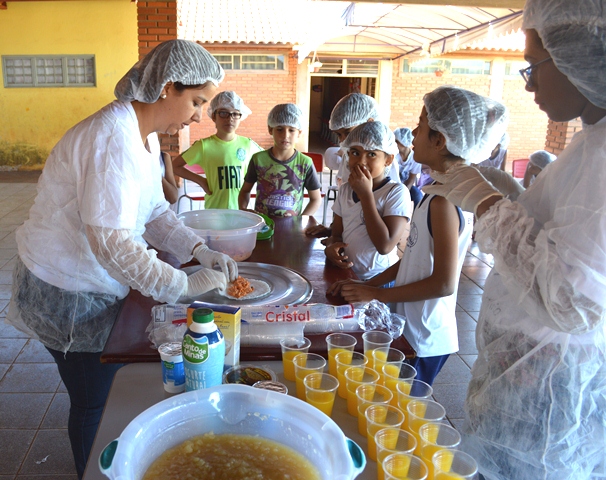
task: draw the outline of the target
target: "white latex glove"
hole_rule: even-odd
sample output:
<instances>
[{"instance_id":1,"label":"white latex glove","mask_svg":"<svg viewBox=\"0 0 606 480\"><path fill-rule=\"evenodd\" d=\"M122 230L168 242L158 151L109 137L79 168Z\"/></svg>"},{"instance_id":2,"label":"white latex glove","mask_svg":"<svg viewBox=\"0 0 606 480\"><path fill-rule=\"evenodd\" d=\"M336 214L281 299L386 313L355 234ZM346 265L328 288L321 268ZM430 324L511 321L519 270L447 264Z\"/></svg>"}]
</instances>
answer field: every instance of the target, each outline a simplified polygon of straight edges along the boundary
<instances>
[{"instance_id":1,"label":"white latex glove","mask_svg":"<svg viewBox=\"0 0 606 480\"><path fill-rule=\"evenodd\" d=\"M500 169L493 167L487 166L473 165L497 190L510 200L516 200L521 193L525 191L524 187L514 178L508 173Z\"/></svg>"},{"instance_id":2,"label":"white latex glove","mask_svg":"<svg viewBox=\"0 0 606 480\"><path fill-rule=\"evenodd\" d=\"M194 248L193 255L199 262L202 266L211 269L217 265L231 283L236 280L238 276L238 270L237 263L227 255L209 249L204 243Z\"/></svg>"},{"instance_id":3,"label":"white latex glove","mask_svg":"<svg viewBox=\"0 0 606 480\"><path fill-rule=\"evenodd\" d=\"M199 270L187 277L187 283L186 287L182 293L182 296L191 298L200 295L216 288L220 290L226 290L227 282L225 273L206 268L202 268Z\"/></svg>"},{"instance_id":4,"label":"white latex glove","mask_svg":"<svg viewBox=\"0 0 606 480\"><path fill-rule=\"evenodd\" d=\"M501 193L492 186L482 175L477 169L467 165L459 164L452 167L446 172L438 172L431 169L430 174L433 179L442 184L440 185L430 185L422 187L424 192L442 196L454 204L462 208L463 210L475 213L478 206L490 197L497 195L501 196Z\"/></svg>"}]
</instances>

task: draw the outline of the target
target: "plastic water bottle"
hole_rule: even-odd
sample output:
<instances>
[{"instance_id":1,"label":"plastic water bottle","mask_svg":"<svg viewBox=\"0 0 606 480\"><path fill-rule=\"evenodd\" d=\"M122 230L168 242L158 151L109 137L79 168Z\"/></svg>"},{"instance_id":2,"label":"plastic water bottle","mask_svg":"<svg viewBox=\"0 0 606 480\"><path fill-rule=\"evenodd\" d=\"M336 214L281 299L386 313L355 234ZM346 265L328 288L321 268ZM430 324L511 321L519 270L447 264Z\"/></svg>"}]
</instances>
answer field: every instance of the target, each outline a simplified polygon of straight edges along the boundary
<instances>
[{"instance_id":1,"label":"plastic water bottle","mask_svg":"<svg viewBox=\"0 0 606 480\"><path fill-rule=\"evenodd\" d=\"M185 376L186 391L196 390L221 385L225 359L225 343L223 335L214 322L214 311L208 308L200 308L193 311L192 322L184 336L182 347L182 351Z\"/></svg>"}]
</instances>

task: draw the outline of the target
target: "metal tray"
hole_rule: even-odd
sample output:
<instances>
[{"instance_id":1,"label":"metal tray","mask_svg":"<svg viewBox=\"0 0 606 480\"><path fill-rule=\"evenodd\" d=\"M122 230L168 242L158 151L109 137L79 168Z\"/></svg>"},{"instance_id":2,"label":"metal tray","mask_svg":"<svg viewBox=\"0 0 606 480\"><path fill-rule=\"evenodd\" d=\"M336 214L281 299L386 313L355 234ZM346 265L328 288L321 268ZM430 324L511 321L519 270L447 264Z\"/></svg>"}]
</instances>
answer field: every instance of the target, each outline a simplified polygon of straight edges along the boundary
<instances>
[{"instance_id":1,"label":"metal tray","mask_svg":"<svg viewBox=\"0 0 606 480\"><path fill-rule=\"evenodd\" d=\"M202 295L188 299L210 303L239 306L248 305L289 305L306 303L311 297L313 293L313 288L310 282L296 271L280 266L265 263L243 262L238 264L239 275L243 277L265 281L270 287L270 293L261 297L250 299L234 300L220 295L215 289ZM188 275L198 270L200 266L184 267L183 269Z\"/></svg>"}]
</instances>

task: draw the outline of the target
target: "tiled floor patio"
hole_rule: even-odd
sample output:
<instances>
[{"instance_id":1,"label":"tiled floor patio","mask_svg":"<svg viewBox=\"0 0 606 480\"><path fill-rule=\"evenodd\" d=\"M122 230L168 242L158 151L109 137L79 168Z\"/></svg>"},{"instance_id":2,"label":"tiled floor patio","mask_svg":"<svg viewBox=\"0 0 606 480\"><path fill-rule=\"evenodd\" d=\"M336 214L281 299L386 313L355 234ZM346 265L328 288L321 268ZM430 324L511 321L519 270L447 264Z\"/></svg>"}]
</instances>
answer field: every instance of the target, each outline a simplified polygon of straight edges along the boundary
<instances>
[{"instance_id":1,"label":"tiled floor patio","mask_svg":"<svg viewBox=\"0 0 606 480\"><path fill-rule=\"evenodd\" d=\"M76 476L67 434L68 398L51 357L39 342L28 338L4 322L10 296L12 270L17 252L14 231L25 220L36 193L36 183L5 183L11 175L0 172L0 453L0 480L75 480ZM471 366L476 359L475 330L484 282L491 268L491 259L478 251L474 243L469 249L459 286L457 313L460 348L459 353L450 357L434 384L434 398L446 407L448 418L455 427L460 427L463 417L463 404Z\"/></svg>"}]
</instances>

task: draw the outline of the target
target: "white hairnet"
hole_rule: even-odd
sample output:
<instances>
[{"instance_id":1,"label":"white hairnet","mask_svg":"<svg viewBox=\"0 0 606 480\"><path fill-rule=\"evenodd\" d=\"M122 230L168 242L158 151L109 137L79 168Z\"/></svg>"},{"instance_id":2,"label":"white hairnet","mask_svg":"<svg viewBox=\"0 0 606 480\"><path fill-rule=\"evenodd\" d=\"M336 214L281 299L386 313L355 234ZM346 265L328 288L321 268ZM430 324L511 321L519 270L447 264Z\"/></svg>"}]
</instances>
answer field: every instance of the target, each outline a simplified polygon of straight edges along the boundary
<instances>
[{"instance_id":1,"label":"white hairnet","mask_svg":"<svg viewBox=\"0 0 606 480\"><path fill-rule=\"evenodd\" d=\"M218 109L237 110L242 114L241 120L243 120L253 112L246 106L241 98L233 91L224 91L217 94L211 101L207 111L208 116L212 118L212 114Z\"/></svg>"},{"instance_id":2,"label":"white hairnet","mask_svg":"<svg viewBox=\"0 0 606 480\"><path fill-rule=\"evenodd\" d=\"M128 102L135 100L145 103L154 103L160 96L163 87L169 82L177 82L187 85L202 85L210 81L216 86L224 79L224 71L215 58L200 45L191 41L177 39L164 42L158 45L141 60L134 65L120 80L115 87L115 95L118 100Z\"/></svg>"},{"instance_id":3,"label":"white hairnet","mask_svg":"<svg viewBox=\"0 0 606 480\"><path fill-rule=\"evenodd\" d=\"M529 156L530 163L542 169L546 167L546 166L557 158L555 155L544 150L538 150Z\"/></svg>"},{"instance_id":4,"label":"white hairnet","mask_svg":"<svg viewBox=\"0 0 606 480\"><path fill-rule=\"evenodd\" d=\"M524 10L523 29L535 29L542 41L544 48L548 51L556 66L581 93L593 104L601 108L606 108L606 5L604 0L527 0Z\"/></svg>"},{"instance_id":5,"label":"white hairnet","mask_svg":"<svg viewBox=\"0 0 606 480\"><path fill-rule=\"evenodd\" d=\"M302 130L302 124L301 122L303 113L297 105L290 103L285 104L279 104L273 107L268 116L268 126L272 128L279 126L287 126Z\"/></svg>"},{"instance_id":6,"label":"white hairnet","mask_svg":"<svg viewBox=\"0 0 606 480\"><path fill-rule=\"evenodd\" d=\"M412 132L411 128L403 127L394 130L395 139L405 147L411 147L413 138Z\"/></svg>"},{"instance_id":7,"label":"white hairnet","mask_svg":"<svg viewBox=\"0 0 606 480\"><path fill-rule=\"evenodd\" d=\"M443 134L446 139L446 147L451 154L465 159L466 163L478 163L489 157L492 151L502 137L507 126L508 116L506 108L503 104L491 99L461 88L450 86L442 86L425 95L423 100L427 113L429 127Z\"/></svg>"},{"instance_id":8,"label":"white hairnet","mask_svg":"<svg viewBox=\"0 0 606 480\"><path fill-rule=\"evenodd\" d=\"M349 134L345 140L341 143L341 147L347 149L355 146L359 146L366 150L379 150L391 155L398 154L398 149L395 141L395 137L387 125L380 122L373 121L364 123L354 128Z\"/></svg>"},{"instance_id":9,"label":"white hairnet","mask_svg":"<svg viewBox=\"0 0 606 480\"><path fill-rule=\"evenodd\" d=\"M332 110L329 122L329 128L334 131L344 128L351 128L372 119L376 121L380 119L378 105L375 99L367 95L359 93L352 93L340 99Z\"/></svg>"}]
</instances>

